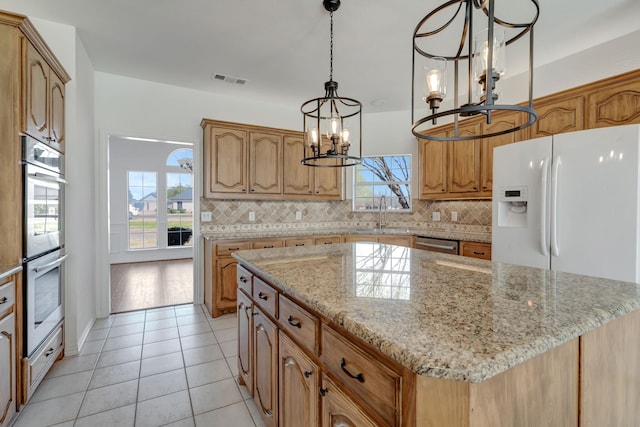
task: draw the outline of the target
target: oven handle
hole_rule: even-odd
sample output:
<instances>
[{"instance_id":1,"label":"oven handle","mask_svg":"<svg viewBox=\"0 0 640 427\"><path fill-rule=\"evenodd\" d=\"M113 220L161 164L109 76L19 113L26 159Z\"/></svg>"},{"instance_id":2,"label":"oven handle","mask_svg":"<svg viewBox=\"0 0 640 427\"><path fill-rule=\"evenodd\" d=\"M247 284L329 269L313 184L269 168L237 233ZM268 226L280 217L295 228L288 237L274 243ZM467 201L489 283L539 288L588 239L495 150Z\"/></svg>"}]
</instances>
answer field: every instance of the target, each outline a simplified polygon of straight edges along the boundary
<instances>
[{"instance_id":1,"label":"oven handle","mask_svg":"<svg viewBox=\"0 0 640 427\"><path fill-rule=\"evenodd\" d=\"M68 256L68 254L66 254L52 262L39 266L33 268L33 271L37 273L38 272L58 265L62 263Z\"/></svg>"},{"instance_id":2,"label":"oven handle","mask_svg":"<svg viewBox=\"0 0 640 427\"><path fill-rule=\"evenodd\" d=\"M56 177L50 175L39 173L35 172L37 173L30 174L28 175L44 181L53 182L64 184L67 184L67 182L64 178Z\"/></svg>"}]
</instances>

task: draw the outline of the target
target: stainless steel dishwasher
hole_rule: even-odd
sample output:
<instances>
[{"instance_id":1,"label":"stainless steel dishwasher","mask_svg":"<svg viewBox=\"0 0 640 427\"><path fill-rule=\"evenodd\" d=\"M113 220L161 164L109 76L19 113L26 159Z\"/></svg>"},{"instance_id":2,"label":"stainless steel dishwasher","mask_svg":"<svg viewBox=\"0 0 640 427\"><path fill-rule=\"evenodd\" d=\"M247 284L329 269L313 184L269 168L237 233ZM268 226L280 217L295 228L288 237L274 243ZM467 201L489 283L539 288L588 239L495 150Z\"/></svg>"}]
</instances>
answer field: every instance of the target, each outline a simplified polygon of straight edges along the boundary
<instances>
[{"instance_id":1,"label":"stainless steel dishwasher","mask_svg":"<svg viewBox=\"0 0 640 427\"><path fill-rule=\"evenodd\" d=\"M415 243L415 248L420 249L451 254L458 255L459 253L459 240L454 240L433 238L424 236L417 236Z\"/></svg>"}]
</instances>

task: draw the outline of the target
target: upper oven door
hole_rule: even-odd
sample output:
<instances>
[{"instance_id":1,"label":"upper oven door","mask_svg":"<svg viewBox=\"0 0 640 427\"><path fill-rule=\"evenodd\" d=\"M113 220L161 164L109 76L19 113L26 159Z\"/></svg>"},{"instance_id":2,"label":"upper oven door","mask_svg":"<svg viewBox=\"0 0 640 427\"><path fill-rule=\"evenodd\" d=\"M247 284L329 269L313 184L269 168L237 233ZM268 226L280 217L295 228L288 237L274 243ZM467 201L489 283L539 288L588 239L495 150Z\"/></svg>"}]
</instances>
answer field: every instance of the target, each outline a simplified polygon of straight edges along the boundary
<instances>
[{"instance_id":1,"label":"upper oven door","mask_svg":"<svg viewBox=\"0 0 640 427\"><path fill-rule=\"evenodd\" d=\"M64 180L58 175L53 174L48 170L26 163L24 184L25 188L24 200L25 258L29 259L33 257L63 246L63 217L62 212L64 204Z\"/></svg>"}]
</instances>

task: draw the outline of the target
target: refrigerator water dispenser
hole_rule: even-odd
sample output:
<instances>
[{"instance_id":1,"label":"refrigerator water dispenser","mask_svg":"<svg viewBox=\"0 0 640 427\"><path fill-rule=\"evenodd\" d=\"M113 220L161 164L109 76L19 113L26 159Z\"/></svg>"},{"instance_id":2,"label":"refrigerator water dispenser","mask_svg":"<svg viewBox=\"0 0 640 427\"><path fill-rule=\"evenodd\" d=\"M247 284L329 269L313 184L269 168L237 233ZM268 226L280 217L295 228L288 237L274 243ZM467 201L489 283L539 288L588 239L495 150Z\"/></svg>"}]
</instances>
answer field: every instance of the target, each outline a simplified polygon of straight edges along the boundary
<instances>
[{"instance_id":1,"label":"refrigerator water dispenser","mask_svg":"<svg viewBox=\"0 0 640 427\"><path fill-rule=\"evenodd\" d=\"M526 227L528 212L527 205L528 201L527 196L527 187L523 186L518 186L514 187L503 187L498 190L498 226L505 227Z\"/></svg>"}]
</instances>

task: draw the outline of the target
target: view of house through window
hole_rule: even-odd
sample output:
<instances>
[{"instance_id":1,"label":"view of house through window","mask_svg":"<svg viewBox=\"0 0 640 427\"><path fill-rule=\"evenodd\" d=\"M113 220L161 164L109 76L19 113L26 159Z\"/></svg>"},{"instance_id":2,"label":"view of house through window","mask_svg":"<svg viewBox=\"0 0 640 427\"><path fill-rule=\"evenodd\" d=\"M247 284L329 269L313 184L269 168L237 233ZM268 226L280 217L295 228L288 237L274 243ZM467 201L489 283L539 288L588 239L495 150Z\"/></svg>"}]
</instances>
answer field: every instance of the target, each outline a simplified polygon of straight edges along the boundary
<instances>
[{"instance_id":1,"label":"view of house through window","mask_svg":"<svg viewBox=\"0 0 640 427\"><path fill-rule=\"evenodd\" d=\"M157 173L150 171L128 171L128 180L129 238L129 249L141 249L154 248L158 247L157 218Z\"/></svg>"},{"instance_id":2,"label":"view of house through window","mask_svg":"<svg viewBox=\"0 0 640 427\"><path fill-rule=\"evenodd\" d=\"M129 219L129 250L164 247L163 239L159 239L159 233L165 233L164 226L159 230L158 224L164 224L165 219L159 216L158 205L166 204L166 223L167 247L184 246L193 246L193 196L192 167L193 157L192 150L182 148L173 151L167 158L166 164L167 170L176 170L165 174L166 180L158 179L158 171L128 171Z\"/></svg>"},{"instance_id":3,"label":"view of house through window","mask_svg":"<svg viewBox=\"0 0 640 427\"><path fill-rule=\"evenodd\" d=\"M389 155L387 156L371 156L362 158L362 163L354 167L354 186L353 211L378 210L383 199L386 204L387 211L411 211L411 195L410 191L411 175L411 155Z\"/></svg>"}]
</instances>

